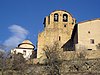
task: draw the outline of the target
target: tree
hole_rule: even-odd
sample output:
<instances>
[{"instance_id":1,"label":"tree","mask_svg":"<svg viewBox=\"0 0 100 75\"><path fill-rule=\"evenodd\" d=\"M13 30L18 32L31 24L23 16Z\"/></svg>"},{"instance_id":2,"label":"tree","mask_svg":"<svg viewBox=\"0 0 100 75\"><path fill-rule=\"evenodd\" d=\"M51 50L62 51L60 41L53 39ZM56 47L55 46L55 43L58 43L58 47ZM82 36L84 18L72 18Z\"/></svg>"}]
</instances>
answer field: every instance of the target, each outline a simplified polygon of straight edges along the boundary
<instances>
[{"instance_id":1,"label":"tree","mask_svg":"<svg viewBox=\"0 0 100 75\"><path fill-rule=\"evenodd\" d=\"M11 67L9 69L13 71L11 72L15 71L19 71L21 74L22 75L23 75L24 72L27 67L25 57L24 59L23 54L19 53L17 54L13 54L11 59L10 59L9 63Z\"/></svg>"},{"instance_id":2,"label":"tree","mask_svg":"<svg viewBox=\"0 0 100 75\"><path fill-rule=\"evenodd\" d=\"M51 46L45 46L45 51L44 49L45 53L45 54L47 58L48 63L47 61L47 66L49 66L50 70L49 68L50 72L50 74L53 75L60 75L59 68L61 61L59 55L59 45L56 41L53 46L49 47Z\"/></svg>"},{"instance_id":3,"label":"tree","mask_svg":"<svg viewBox=\"0 0 100 75\"><path fill-rule=\"evenodd\" d=\"M2 71L2 75L4 75L3 72L4 74L5 62L5 54L4 50L0 49L0 70Z\"/></svg>"},{"instance_id":4,"label":"tree","mask_svg":"<svg viewBox=\"0 0 100 75\"><path fill-rule=\"evenodd\" d=\"M33 59L37 57L37 51L36 50L31 52L33 53L30 55L30 59Z\"/></svg>"}]
</instances>

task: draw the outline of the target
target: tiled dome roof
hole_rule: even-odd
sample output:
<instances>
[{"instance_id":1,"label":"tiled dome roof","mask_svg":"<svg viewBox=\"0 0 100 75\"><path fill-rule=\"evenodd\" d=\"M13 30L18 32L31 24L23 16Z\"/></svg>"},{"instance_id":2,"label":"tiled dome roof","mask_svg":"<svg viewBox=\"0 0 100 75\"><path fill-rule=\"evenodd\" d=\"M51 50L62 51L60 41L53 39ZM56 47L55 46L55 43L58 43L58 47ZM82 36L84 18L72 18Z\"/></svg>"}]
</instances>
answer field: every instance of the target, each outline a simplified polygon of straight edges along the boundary
<instances>
[{"instance_id":1,"label":"tiled dome roof","mask_svg":"<svg viewBox=\"0 0 100 75\"><path fill-rule=\"evenodd\" d=\"M34 49L35 47L32 42L28 40L24 40L21 44L18 45L18 48L23 48Z\"/></svg>"},{"instance_id":2,"label":"tiled dome roof","mask_svg":"<svg viewBox=\"0 0 100 75\"><path fill-rule=\"evenodd\" d=\"M21 43L24 44L22 43L27 43L32 44L32 42L28 40L25 40Z\"/></svg>"}]
</instances>

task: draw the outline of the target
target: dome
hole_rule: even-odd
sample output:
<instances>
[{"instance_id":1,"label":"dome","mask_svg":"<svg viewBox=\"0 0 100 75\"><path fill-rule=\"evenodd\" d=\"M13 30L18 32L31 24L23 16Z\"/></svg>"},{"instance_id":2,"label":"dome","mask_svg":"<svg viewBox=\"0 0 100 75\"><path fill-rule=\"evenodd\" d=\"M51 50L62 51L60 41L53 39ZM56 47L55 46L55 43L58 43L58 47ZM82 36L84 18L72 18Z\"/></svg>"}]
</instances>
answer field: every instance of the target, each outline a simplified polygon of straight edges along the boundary
<instances>
[{"instance_id":1,"label":"dome","mask_svg":"<svg viewBox=\"0 0 100 75\"><path fill-rule=\"evenodd\" d=\"M24 40L21 44L18 45L18 48L23 48L30 49L34 49L35 47L32 42L28 40Z\"/></svg>"},{"instance_id":2,"label":"dome","mask_svg":"<svg viewBox=\"0 0 100 75\"><path fill-rule=\"evenodd\" d=\"M24 40L22 43L22 44L25 43L32 44L32 42L28 40Z\"/></svg>"}]
</instances>

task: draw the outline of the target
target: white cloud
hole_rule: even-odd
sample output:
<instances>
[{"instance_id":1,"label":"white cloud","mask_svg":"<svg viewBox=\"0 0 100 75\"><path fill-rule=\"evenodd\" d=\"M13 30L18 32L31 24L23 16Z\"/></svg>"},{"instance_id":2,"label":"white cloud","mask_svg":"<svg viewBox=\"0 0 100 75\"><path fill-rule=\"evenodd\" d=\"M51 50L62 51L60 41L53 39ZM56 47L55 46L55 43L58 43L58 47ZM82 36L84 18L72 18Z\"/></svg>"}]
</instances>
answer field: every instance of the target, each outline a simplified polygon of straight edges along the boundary
<instances>
[{"instance_id":1,"label":"white cloud","mask_svg":"<svg viewBox=\"0 0 100 75\"><path fill-rule=\"evenodd\" d=\"M15 47L24 40L25 40L29 32L27 31L29 30L27 30L22 27L18 25L13 25L7 28L12 32L12 33L10 37L6 40L4 41L4 45L8 46L9 47Z\"/></svg>"}]
</instances>

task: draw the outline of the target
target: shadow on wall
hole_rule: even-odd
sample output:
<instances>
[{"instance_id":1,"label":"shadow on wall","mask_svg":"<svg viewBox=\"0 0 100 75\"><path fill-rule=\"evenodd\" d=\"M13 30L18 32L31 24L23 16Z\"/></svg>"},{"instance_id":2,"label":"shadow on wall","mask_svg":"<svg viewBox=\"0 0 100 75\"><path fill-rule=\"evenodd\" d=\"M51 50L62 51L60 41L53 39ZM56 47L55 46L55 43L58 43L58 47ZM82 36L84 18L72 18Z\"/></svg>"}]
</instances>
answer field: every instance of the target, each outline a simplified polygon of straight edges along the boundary
<instances>
[{"instance_id":1,"label":"shadow on wall","mask_svg":"<svg viewBox=\"0 0 100 75\"><path fill-rule=\"evenodd\" d=\"M63 51L75 51L74 48L72 39L68 40L61 48L63 48Z\"/></svg>"},{"instance_id":2,"label":"shadow on wall","mask_svg":"<svg viewBox=\"0 0 100 75\"><path fill-rule=\"evenodd\" d=\"M77 27L78 26L77 23L74 27L72 34L71 39L66 42L61 48L63 48L63 51L75 51L75 44L79 43L78 42Z\"/></svg>"}]
</instances>

